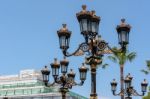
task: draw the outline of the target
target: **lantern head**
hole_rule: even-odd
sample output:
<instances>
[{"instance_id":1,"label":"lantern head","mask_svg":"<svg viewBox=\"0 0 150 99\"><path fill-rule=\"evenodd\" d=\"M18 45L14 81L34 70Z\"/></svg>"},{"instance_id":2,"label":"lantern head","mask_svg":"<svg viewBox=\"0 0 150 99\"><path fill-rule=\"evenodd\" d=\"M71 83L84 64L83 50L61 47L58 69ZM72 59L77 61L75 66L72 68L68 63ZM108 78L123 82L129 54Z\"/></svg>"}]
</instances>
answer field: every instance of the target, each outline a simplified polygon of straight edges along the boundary
<instances>
[{"instance_id":1,"label":"lantern head","mask_svg":"<svg viewBox=\"0 0 150 99\"><path fill-rule=\"evenodd\" d=\"M73 69L70 69L70 72L66 75L68 76L68 80L73 83L74 82L75 74L73 71Z\"/></svg>"},{"instance_id":2,"label":"lantern head","mask_svg":"<svg viewBox=\"0 0 150 99\"><path fill-rule=\"evenodd\" d=\"M82 65L79 69L80 75L80 79L81 81L85 81L86 79L86 77L88 69L84 64L83 62Z\"/></svg>"},{"instance_id":3,"label":"lantern head","mask_svg":"<svg viewBox=\"0 0 150 99\"><path fill-rule=\"evenodd\" d=\"M144 80L141 84L141 87L143 94L147 91L147 89L148 84L145 78Z\"/></svg>"},{"instance_id":4,"label":"lantern head","mask_svg":"<svg viewBox=\"0 0 150 99\"><path fill-rule=\"evenodd\" d=\"M122 47L127 45L129 42L129 34L131 27L130 25L125 23L125 19L121 19L121 24L116 27L116 28L118 35L118 39L119 43Z\"/></svg>"},{"instance_id":5,"label":"lantern head","mask_svg":"<svg viewBox=\"0 0 150 99\"><path fill-rule=\"evenodd\" d=\"M41 71L43 77L43 81L45 84L46 86L48 83L49 79L50 71L46 65Z\"/></svg>"},{"instance_id":6,"label":"lantern head","mask_svg":"<svg viewBox=\"0 0 150 99\"><path fill-rule=\"evenodd\" d=\"M111 89L113 93L114 95L116 90L117 84L117 83L115 79L113 79L113 81L111 83Z\"/></svg>"},{"instance_id":7,"label":"lantern head","mask_svg":"<svg viewBox=\"0 0 150 99\"><path fill-rule=\"evenodd\" d=\"M54 60L54 63L51 63L52 73L53 76L55 80L56 80L59 74L59 72L60 64L58 63L56 57Z\"/></svg>"},{"instance_id":8,"label":"lantern head","mask_svg":"<svg viewBox=\"0 0 150 99\"><path fill-rule=\"evenodd\" d=\"M61 73L66 74L67 72L68 67L69 63L69 61L65 59L67 58L65 57L64 56L64 60L60 61L61 69Z\"/></svg>"},{"instance_id":9,"label":"lantern head","mask_svg":"<svg viewBox=\"0 0 150 99\"><path fill-rule=\"evenodd\" d=\"M57 32L59 38L60 48L63 50L67 50L69 48L69 44L71 35L71 31L68 30L65 23L64 25L63 23L63 28L58 31Z\"/></svg>"}]
</instances>

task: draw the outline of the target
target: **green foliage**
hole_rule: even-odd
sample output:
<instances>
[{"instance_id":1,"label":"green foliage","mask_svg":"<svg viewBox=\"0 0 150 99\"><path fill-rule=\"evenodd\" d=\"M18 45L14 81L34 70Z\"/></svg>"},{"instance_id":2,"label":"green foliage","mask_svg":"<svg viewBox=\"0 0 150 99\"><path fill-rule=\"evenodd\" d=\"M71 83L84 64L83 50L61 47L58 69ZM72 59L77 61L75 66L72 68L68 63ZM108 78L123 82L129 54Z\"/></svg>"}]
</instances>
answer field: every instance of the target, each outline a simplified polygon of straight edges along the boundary
<instances>
[{"instance_id":1,"label":"green foliage","mask_svg":"<svg viewBox=\"0 0 150 99\"><path fill-rule=\"evenodd\" d=\"M103 64L102 67L104 69L110 65L107 64Z\"/></svg>"},{"instance_id":2,"label":"green foliage","mask_svg":"<svg viewBox=\"0 0 150 99\"><path fill-rule=\"evenodd\" d=\"M148 61L147 60L147 65L146 69L143 69L140 71L147 75L150 74L150 62Z\"/></svg>"},{"instance_id":3,"label":"green foliage","mask_svg":"<svg viewBox=\"0 0 150 99\"><path fill-rule=\"evenodd\" d=\"M140 71L147 75L149 74L149 71L143 69Z\"/></svg>"},{"instance_id":4,"label":"green foliage","mask_svg":"<svg viewBox=\"0 0 150 99\"><path fill-rule=\"evenodd\" d=\"M116 47L112 48L113 52L114 53L110 56L107 57L112 61L116 63L120 63L118 64L123 65L128 61L131 62L135 59L136 55L136 53L134 52L128 53L130 52L124 52L119 49L118 50Z\"/></svg>"},{"instance_id":5,"label":"green foliage","mask_svg":"<svg viewBox=\"0 0 150 99\"><path fill-rule=\"evenodd\" d=\"M147 96L143 97L143 99L150 99L150 91Z\"/></svg>"}]
</instances>

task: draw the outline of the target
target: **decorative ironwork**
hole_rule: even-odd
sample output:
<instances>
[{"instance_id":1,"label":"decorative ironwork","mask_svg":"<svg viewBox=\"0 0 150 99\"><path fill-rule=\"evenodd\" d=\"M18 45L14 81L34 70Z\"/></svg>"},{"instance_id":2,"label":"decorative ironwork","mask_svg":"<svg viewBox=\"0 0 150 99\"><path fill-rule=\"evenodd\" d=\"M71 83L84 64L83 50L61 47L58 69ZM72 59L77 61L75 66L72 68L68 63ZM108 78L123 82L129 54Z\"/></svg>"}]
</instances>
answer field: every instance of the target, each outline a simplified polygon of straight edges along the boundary
<instances>
[{"instance_id":1,"label":"decorative ironwork","mask_svg":"<svg viewBox=\"0 0 150 99\"><path fill-rule=\"evenodd\" d=\"M147 81L144 79L144 80L141 84L142 91L141 89L142 93L143 94L140 94L136 91L132 85L132 79L133 77L129 74L131 73L129 73L124 80L125 84L125 89L121 90L117 95L116 92L117 83L114 78L113 81L111 83L111 87L113 95L118 96L128 96L124 99L132 99L131 96L144 96L145 93L148 85Z\"/></svg>"},{"instance_id":2,"label":"decorative ironwork","mask_svg":"<svg viewBox=\"0 0 150 99\"><path fill-rule=\"evenodd\" d=\"M100 41L98 44L98 50L100 51L104 51L107 46L107 43L104 41Z\"/></svg>"},{"instance_id":3,"label":"decorative ironwork","mask_svg":"<svg viewBox=\"0 0 150 99\"><path fill-rule=\"evenodd\" d=\"M97 35L97 33L89 33L88 36L89 39L94 39Z\"/></svg>"},{"instance_id":4,"label":"decorative ironwork","mask_svg":"<svg viewBox=\"0 0 150 99\"><path fill-rule=\"evenodd\" d=\"M80 49L84 52L88 52L89 50L89 45L87 43L83 43L80 45Z\"/></svg>"},{"instance_id":5,"label":"decorative ironwork","mask_svg":"<svg viewBox=\"0 0 150 99\"><path fill-rule=\"evenodd\" d=\"M70 90L68 89L72 89L72 87L78 85L78 86L82 86L83 85L85 80L86 80L86 75L88 68L87 70L87 66L86 68L84 64L82 64L82 65L79 69L80 74L80 78L81 82L79 83L78 84L75 80L75 74L73 70L71 68L70 71L71 72L67 73L67 69L69 64L69 61L65 59L67 58L65 57L64 56L64 60L60 61L60 65L55 57L54 62L55 63L51 63L52 73L54 80L54 82L53 83L49 83L48 84L49 80L50 71L47 66L43 67L45 68L41 70L41 72L43 76L43 83L44 81L45 85L51 87L49 86L54 86L55 84L59 84L61 88L60 87L60 91L62 94L62 99L66 99L66 95L65 97L66 93ZM62 75L60 77L59 74L59 69L61 66L61 71Z\"/></svg>"}]
</instances>

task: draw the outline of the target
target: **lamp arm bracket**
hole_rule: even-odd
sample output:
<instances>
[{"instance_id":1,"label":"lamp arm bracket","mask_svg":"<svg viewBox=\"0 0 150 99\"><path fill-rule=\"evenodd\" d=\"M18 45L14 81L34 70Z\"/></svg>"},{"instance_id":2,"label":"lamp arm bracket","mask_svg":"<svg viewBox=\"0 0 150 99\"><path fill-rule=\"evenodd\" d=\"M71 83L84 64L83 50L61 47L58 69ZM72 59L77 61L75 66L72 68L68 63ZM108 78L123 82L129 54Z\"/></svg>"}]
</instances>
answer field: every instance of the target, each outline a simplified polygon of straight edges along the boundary
<instances>
[{"instance_id":1,"label":"lamp arm bracket","mask_svg":"<svg viewBox=\"0 0 150 99\"><path fill-rule=\"evenodd\" d=\"M89 50L89 45L86 43L84 42L78 45L80 46L72 53L67 52L67 50L62 50L62 51L64 55L64 56L68 57L73 56L80 56L84 55L84 52L88 52Z\"/></svg>"},{"instance_id":2,"label":"lamp arm bracket","mask_svg":"<svg viewBox=\"0 0 150 99\"><path fill-rule=\"evenodd\" d=\"M112 52L110 53L119 53L120 52L121 53L123 51L119 50L115 50L113 49L107 44L108 49Z\"/></svg>"},{"instance_id":3,"label":"lamp arm bracket","mask_svg":"<svg viewBox=\"0 0 150 99\"><path fill-rule=\"evenodd\" d=\"M61 78L56 78L54 82L54 83L61 84L62 83L60 79Z\"/></svg>"},{"instance_id":4,"label":"lamp arm bracket","mask_svg":"<svg viewBox=\"0 0 150 99\"><path fill-rule=\"evenodd\" d=\"M121 96L125 94L125 90L123 90L125 89L121 90L117 95L114 91L113 95L116 96Z\"/></svg>"},{"instance_id":5,"label":"lamp arm bracket","mask_svg":"<svg viewBox=\"0 0 150 99\"><path fill-rule=\"evenodd\" d=\"M144 96L144 94L140 94L134 89L132 89L132 95L137 96Z\"/></svg>"},{"instance_id":6,"label":"lamp arm bracket","mask_svg":"<svg viewBox=\"0 0 150 99\"><path fill-rule=\"evenodd\" d=\"M122 47L122 48L115 50L111 48L108 44L107 42L107 46L108 48L111 52L111 54L114 53L125 53L126 51L126 47Z\"/></svg>"},{"instance_id":7,"label":"lamp arm bracket","mask_svg":"<svg viewBox=\"0 0 150 99\"><path fill-rule=\"evenodd\" d=\"M47 87L51 87L55 85L55 82L51 83L48 83Z\"/></svg>"},{"instance_id":8,"label":"lamp arm bracket","mask_svg":"<svg viewBox=\"0 0 150 99\"><path fill-rule=\"evenodd\" d=\"M73 86L82 86L84 83L84 81L79 82L81 83L74 82Z\"/></svg>"}]
</instances>

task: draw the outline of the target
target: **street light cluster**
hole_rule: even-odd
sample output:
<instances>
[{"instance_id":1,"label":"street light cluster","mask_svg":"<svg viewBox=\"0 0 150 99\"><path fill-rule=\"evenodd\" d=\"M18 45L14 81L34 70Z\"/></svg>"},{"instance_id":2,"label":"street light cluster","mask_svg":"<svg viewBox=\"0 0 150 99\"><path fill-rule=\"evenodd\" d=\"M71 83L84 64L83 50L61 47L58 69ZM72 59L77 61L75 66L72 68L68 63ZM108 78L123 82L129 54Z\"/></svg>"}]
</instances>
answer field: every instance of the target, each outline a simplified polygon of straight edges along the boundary
<instances>
[{"instance_id":1,"label":"street light cluster","mask_svg":"<svg viewBox=\"0 0 150 99\"><path fill-rule=\"evenodd\" d=\"M97 16L95 11L89 11L86 9L86 5L83 5L82 7L82 11L78 12L76 15L76 16L79 23L81 36L82 34L84 38L85 39L73 53L70 53L67 51L69 47L70 39L72 32L68 29L66 24L63 24L63 27L57 31L57 34L59 38L60 49L61 49L65 57L76 56L83 55L85 52L86 54L85 64L90 65L91 77L91 90L90 99L97 99L96 86L96 73L97 65L103 64L102 63L102 58L104 54L109 54L104 52L107 51L111 53L116 52L110 47L109 47L108 43L101 39L101 35L98 34L99 29L99 25L101 18L98 16ZM59 65L55 59L55 62L51 64L52 72L52 74L54 78L54 82L57 83L61 84L63 89L66 85L72 86L77 84L74 81L75 74L74 74L72 70L71 71L71 72L66 75L69 62L65 60L61 61ZM126 52L127 45L129 44L129 35L131 27L130 25L125 23L125 19L121 19L121 24L119 25L117 25L116 30L118 34L118 43L119 43L121 47L120 51L122 52ZM80 79L81 81L80 85L82 85L86 78L87 68L83 66L80 68L79 69L80 75ZM45 85L48 85L50 71L46 67L41 71L43 75L43 80L45 83ZM117 83L113 82L111 83L114 96L115 94ZM128 80L126 79L125 81L126 85L131 83L132 80ZM61 64L61 70L62 76L58 77L59 75L59 70ZM146 85L142 84L142 87L143 89L147 87ZM127 86L126 89L131 89L132 86ZM71 87L66 87L69 88Z\"/></svg>"},{"instance_id":2,"label":"street light cluster","mask_svg":"<svg viewBox=\"0 0 150 99\"><path fill-rule=\"evenodd\" d=\"M64 58L64 60L60 61L60 65L57 60L58 59L54 59L54 63L51 63L52 75L54 79L54 82L50 84L49 82L48 84L49 80L50 71L47 66L44 67L41 71L41 72L43 76L43 82L44 82L46 86L54 86L55 82L56 83L61 85L60 91L62 94L62 99L66 99L66 91L67 93L69 88L70 90L72 87L73 86L80 85L81 87L86 79L87 69L88 71L87 66L86 68L84 64L81 64L83 65L79 68L80 78L81 82L79 84L75 82L75 74L72 69L71 69L69 73L67 73L68 65L69 65L69 61ZM62 74L59 78L59 69L61 66L61 72Z\"/></svg>"},{"instance_id":3,"label":"street light cluster","mask_svg":"<svg viewBox=\"0 0 150 99\"><path fill-rule=\"evenodd\" d=\"M111 50L111 52L115 52L109 46L105 41L101 39L101 37L98 33L99 28L100 18L101 17L97 16L95 11L87 11L86 6L87 5L83 5L82 7L82 11L81 11L76 14L78 22L79 22L81 35L83 35L83 36L85 40L83 43L81 43L75 52L71 53L67 52L69 45L71 34L72 33L69 29L68 31L66 24L63 24L63 28L62 28L59 30L57 32L59 38L60 48L65 56L69 57L70 56L76 56L76 54L80 55L79 52L82 52L81 55L85 54L83 53L88 53L86 57L85 63L88 65L90 65L91 73L91 95L90 93L91 99L96 99L97 95L96 90L96 71L97 65L103 64L102 63L102 59L104 52L107 49ZM124 51L126 51L126 46L129 42L129 34L131 26L125 23L125 19L121 19L121 24L116 27L116 28L118 35L118 41L121 46L121 52Z\"/></svg>"},{"instance_id":4,"label":"street light cluster","mask_svg":"<svg viewBox=\"0 0 150 99\"><path fill-rule=\"evenodd\" d=\"M132 85L132 80L133 78L130 74L130 73L125 77L124 81L125 85L125 88L122 90L117 94L116 95L116 91L117 83L115 79L113 79L113 81L111 83L111 88L113 95L117 96L117 95L121 96L124 95L128 96L124 99L133 99L131 98L132 94L134 96L144 96L144 95L147 90L148 83L147 82L145 78L144 80L141 84L141 88L142 94L140 94L136 91Z\"/></svg>"}]
</instances>

